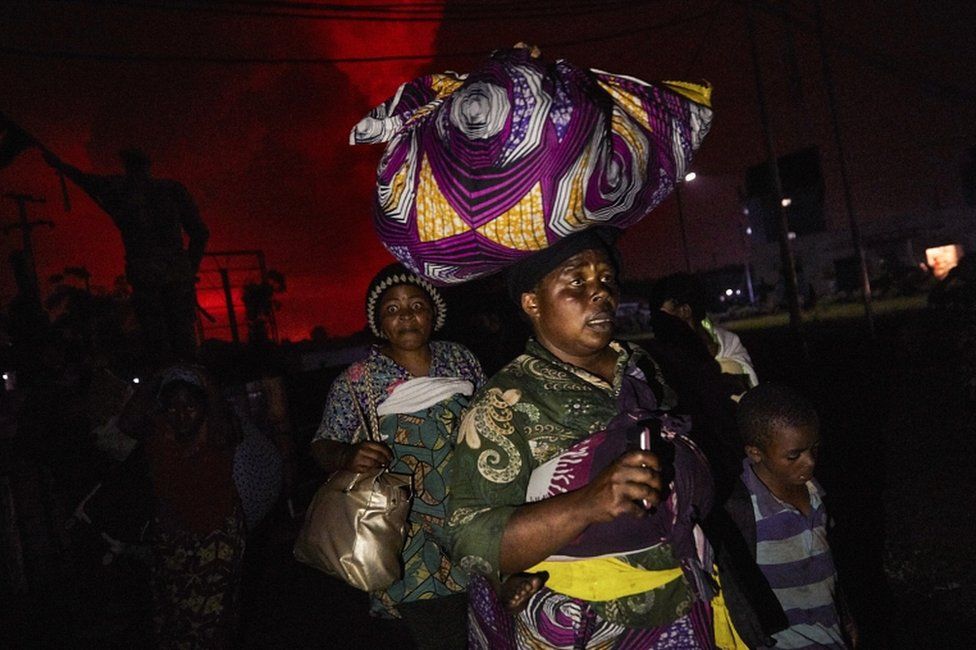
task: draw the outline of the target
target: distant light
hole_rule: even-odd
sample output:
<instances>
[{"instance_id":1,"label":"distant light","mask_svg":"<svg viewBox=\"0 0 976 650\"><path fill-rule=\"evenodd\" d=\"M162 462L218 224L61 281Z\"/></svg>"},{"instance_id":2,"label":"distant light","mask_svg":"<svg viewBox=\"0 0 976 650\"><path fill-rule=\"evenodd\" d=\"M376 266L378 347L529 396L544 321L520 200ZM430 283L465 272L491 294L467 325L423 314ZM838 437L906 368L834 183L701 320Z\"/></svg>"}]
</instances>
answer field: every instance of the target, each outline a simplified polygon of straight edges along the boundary
<instances>
[{"instance_id":1,"label":"distant light","mask_svg":"<svg viewBox=\"0 0 976 650\"><path fill-rule=\"evenodd\" d=\"M9 378L9 377L8 373L3 373L2 375L2 379L3 381L7 381Z\"/></svg>"},{"instance_id":2,"label":"distant light","mask_svg":"<svg viewBox=\"0 0 976 650\"><path fill-rule=\"evenodd\" d=\"M684 178L685 183L686 182L690 182L696 179L697 178L697 174L696 173L692 171L687 173Z\"/></svg>"},{"instance_id":3,"label":"distant light","mask_svg":"<svg viewBox=\"0 0 976 650\"><path fill-rule=\"evenodd\" d=\"M748 207L743 207L742 210L742 214L746 216L747 216L751 213L750 212Z\"/></svg>"},{"instance_id":4,"label":"distant light","mask_svg":"<svg viewBox=\"0 0 976 650\"><path fill-rule=\"evenodd\" d=\"M719 298L720 302L724 302L726 298L724 295L721 295Z\"/></svg>"},{"instance_id":5,"label":"distant light","mask_svg":"<svg viewBox=\"0 0 976 650\"><path fill-rule=\"evenodd\" d=\"M132 380L133 383L135 384L139 384L140 382L140 378L136 377L135 376Z\"/></svg>"},{"instance_id":6,"label":"distant light","mask_svg":"<svg viewBox=\"0 0 976 650\"><path fill-rule=\"evenodd\" d=\"M732 289L726 289L725 294L727 296L732 296L734 292L733 291Z\"/></svg>"},{"instance_id":7,"label":"distant light","mask_svg":"<svg viewBox=\"0 0 976 650\"><path fill-rule=\"evenodd\" d=\"M738 289L735 291L735 295L739 296L740 294L741 296L741 291L742 290Z\"/></svg>"},{"instance_id":8,"label":"distant light","mask_svg":"<svg viewBox=\"0 0 976 650\"><path fill-rule=\"evenodd\" d=\"M788 232L788 239L792 241L793 240L795 240L797 236L796 233L791 231L792 232Z\"/></svg>"},{"instance_id":9,"label":"distant light","mask_svg":"<svg viewBox=\"0 0 976 650\"><path fill-rule=\"evenodd\" d=\"M938 279L944 278L949 272L953 268L959 263L959 261L965 254L962 246L958 244L950 244L942 246L933 247L926 249L926 263L927 269L930 269L934 277Z\"/></svg>"},{"instance_id":10,"label":"distant light","mask_svg":"<svg viewBox=\"0 0 976 650\"><path fill-rule=\"evenodd\" d=\"M745 231L747 235L752 235L753 231L751 227L747 227Z\"/></svg>"},{"instance_id":11,"label":"distant light","mask_svg":"<svg viewBox=\"0 0 976 650\"><path fill-rule=\"evenodd\" d=\"M784 207L789 207L792 203L792 199L788 197L784 197L781 201L781 205Z\"/></svg>"}]
</instances>

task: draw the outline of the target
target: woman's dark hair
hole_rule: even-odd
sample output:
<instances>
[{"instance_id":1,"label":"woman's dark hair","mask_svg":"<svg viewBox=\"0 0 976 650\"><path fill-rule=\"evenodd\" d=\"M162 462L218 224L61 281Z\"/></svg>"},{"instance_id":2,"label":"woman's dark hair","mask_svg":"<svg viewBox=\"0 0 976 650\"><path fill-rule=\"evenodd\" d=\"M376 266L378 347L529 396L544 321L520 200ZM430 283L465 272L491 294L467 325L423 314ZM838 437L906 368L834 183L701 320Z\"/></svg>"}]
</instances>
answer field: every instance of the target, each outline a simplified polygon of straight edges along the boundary
<instances>
[{"instance_id":1,"label":"woman's dark hair","mask_svg":"<svg viewBox=\"0 0 976 650\"><path fill-rule=\"evenodd\" d=\"M763 449L769 444L775 430L784 427L819 426L819 417L811 402L789 387L780 384L765 382L758 385L747 392L740 400L736 414L736 420L740 434L745 444Z\"/></svg>"}]
</instances>

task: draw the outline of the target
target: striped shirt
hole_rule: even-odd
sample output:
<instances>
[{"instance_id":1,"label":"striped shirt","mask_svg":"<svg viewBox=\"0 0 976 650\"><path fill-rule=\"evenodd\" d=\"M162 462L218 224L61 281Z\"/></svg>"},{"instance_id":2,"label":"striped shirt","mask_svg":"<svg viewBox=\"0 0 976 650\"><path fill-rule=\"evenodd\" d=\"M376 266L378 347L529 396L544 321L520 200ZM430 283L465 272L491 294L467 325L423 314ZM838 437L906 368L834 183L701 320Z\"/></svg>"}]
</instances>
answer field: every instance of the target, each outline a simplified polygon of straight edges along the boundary
<instances>
[{"instance_id":1,"label":"striped shirt","mask_svg":"<svg viewBox=\"0 0 976 650\"><path fill-rule=\"evenodd\" d=\"M755 474L750 463L746 459L742 479L750 494L756 523L757 563L781 604L791 626L775 634L776 648L845 648L834 598L836 573L826 534L827 517L822 498L824 491L814 479L806 483L810 497L811 512L808 516L774 496Z\"/></svg>"}]
</instances>

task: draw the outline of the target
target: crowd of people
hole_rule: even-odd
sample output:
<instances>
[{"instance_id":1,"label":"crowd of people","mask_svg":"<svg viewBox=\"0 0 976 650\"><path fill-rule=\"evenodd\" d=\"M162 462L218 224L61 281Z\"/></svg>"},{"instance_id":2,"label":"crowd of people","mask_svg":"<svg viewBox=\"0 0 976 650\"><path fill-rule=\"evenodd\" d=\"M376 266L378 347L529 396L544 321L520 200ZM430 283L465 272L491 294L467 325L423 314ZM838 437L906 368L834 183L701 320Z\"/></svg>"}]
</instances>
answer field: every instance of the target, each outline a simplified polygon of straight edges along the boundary
<instances>
[{"instance_id":1,"label":"crowd of people","mask_svg":"<svg viewBox=\"0 0 976 650\"><path fill-rule=\"evenodd\" d=\"M422 78L370 114L353 132L353 140L368 143L391 137L406 122L436 127L439 141L394 137L380 169L380 200L391 221L378 231L389 249L417 263L382 268L367 287L363 313L374 344L314 398L322 418L310 441L292 436L313 485L339 470L362 473L383 469L414 477L398 581L368 595L371 616L398 621L393 645L422 648L849 648L859 646L858 628L844 602L829 542L824 493L814 476L820 444L819 416L807 400L789 387L762 381L739 337L708 319L703 288L694 276L679 273L659 280L647 297L653 332L637 343L616 338L621 262L615 241L620 229L652 210L672 186L646 187L685 168L711 124L710 88L674 82L657 87L629 78L540 62L538 50L521 47L492 57L487 77L512 76L517 110L481 85L449 75ZM225 648L242 644L240 622L249 552L276 506L296 522L303 515L289 445L275 444L281 431L233 385L221 386L193 334L194 279L209 233L182 185L151 177L146 155L126 150L124 176L100 177L84 173L45 150L45 160L95 199L118 225L126 250L126 270L143 345L134 386L114 372L112 361L85 348L54 345L32 323L46 320L25 282L16 339L25 397L17 406L12 461L4 468L2 532L17 543L4 550L12 592L29 591L41 557L67 558L72 536L86 530L88 543L80 552L98 556L103 566L126 564L150 606L153 632L143 641L158 648ZM455 263L418 263L445 224L418 233L399 230L413 195L403 188L419 147L425 147L424 192L444 192L423 205L432 220L455 214L448 198L482 191L485 139L503 133L517 138L495 152L513 167L497 177L529 192L487 228L456 230L474 241L454 243ZM500 363L479 358L464 344L432 338L448 320L448 302L435 285L491 272L504 278L514 311L530 331L521 353ZM46 524L32 537L24 534L22 511L47 499ZM459 109L448 118L424 121L456 89ZM580 227L571 203L584 204L601 219ZM547 74L560 92L534 98ZM495 316L484 320L498 333L516 328ZM599 149L599 180L585 163ZM471 178L457 171L466 155ZM534 156L544 142L552 155Z\"/></svg>"},{"instance_id":2,"label":"crowd of people","mask_svg":"<svg viewBox=\"0 0 976 650\"><path fill-rule=\"evenodd\" d=\"M522 353L487 379L475 354L459 343L432 338L446 324L448 304L433 284L397 263L380 270L367 289L364 312L376 345L335 379L322 399L321 422L305 452L316 463L319 483L335 470L365 471L380 467L414 476L415 492L402 556L404 576L389 588L370 594L370 615L401 620L410 645L421 648L590 647L640 648L853 647L858 632L843 604L829 547L823 494L813 475L819 447L818 416L807 401L787 387L758 381L750 357L736 336L709 323L695 278L681 274L661 279L647 298L654 311L654 334L638 344L614 338L620 264L612 229L597 228L569 237L513 266L506 274L508 292L532 332ZM141 564L158 647L229 647L235 644L248 539L274 504L283 500L281 451L271 444L256 452L277 462L247 465L246 430L256 423L197 361L173 360L135 387L117 387L101 409L115 414L96 429L102 456L90 488L63 495L65 521L96 531L103 562ZM42 424L36 409L26 409L22 443ZM25 457L51 462L54 449L26 449Z\"/></svg>"}]
</instances>

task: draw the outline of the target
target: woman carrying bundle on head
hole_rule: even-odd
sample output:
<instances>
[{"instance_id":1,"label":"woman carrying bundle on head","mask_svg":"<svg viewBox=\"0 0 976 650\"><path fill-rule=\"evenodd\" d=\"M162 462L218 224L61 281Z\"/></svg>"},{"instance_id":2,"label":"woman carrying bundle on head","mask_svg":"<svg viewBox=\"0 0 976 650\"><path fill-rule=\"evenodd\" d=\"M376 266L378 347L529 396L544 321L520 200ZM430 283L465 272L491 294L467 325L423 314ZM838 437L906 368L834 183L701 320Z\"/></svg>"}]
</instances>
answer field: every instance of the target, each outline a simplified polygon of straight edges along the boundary
<instances>
[{"instance_id":1,"label":"woman carrying bundle on head","mask_svg":"<svg viewBox=\"0 0 976 650\"><path fill-rule=\"evenodd\" d=\"M523 354L494 376L475 397L461 425L452 466L450 527L457 561L473 574L470 596L478 625L471 637L476 647L569 647L652 647L667 640L686 648L712 648L710 550L697 528L697 519L710 508L711 484L707 462L686 436L687 424L665 412L671 398L652 360L639 348L613 341L615 311L619 295L617 255L603 233L592 229L570 237L520 262L510 271L509 286L534 330ZM493 606L485 585L522 572L544 572L548 581L532 578L505 603L519 610L511 623Z\"/></svg>"},{"instance_id":2,"label":"woman carrying bundle on head","mask_svg":"<svg viewBox=\"0 0 976 650\"><path fill-rule=\"evenodd\" d=\"M440 284L458 284L510 268L510 289L534 332L524 354L497 373L474 397L463 418L449 474L449 524L453 560L468 572L472 647L663 647L710 648L719 642L712 633L712 605L715 595L710 550L695 522L710 508L711 484L707 462L687 436L687 422L668 413L674 399L654 363L641 349L613 341L619 264L605 233L634 225L669 195L710 128L710 86L671 81L656 83L543 59L535 48L498 50L474 72L426 75L406 84L354 127L351 143L388 143L377 170L375 226L380 239L395 256Z\"/></svg>"}]
</instances>

